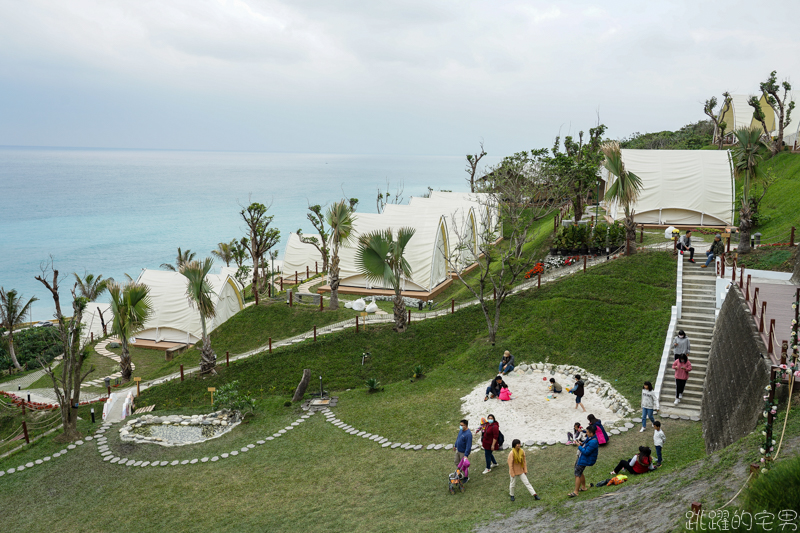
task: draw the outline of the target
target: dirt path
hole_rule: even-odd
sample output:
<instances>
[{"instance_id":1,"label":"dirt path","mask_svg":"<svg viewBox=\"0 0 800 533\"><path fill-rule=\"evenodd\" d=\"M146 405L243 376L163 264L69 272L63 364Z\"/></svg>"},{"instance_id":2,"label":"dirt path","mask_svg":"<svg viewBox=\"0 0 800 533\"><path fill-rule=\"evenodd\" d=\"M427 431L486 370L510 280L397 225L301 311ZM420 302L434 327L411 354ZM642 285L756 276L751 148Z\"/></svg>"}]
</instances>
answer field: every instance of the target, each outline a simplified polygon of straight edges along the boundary
<instances>
[{"instance_id":1,"label":"dirt path","mask_svg":"<svg viewBox=\"0 0 800 533\"><path fill-rule=\"evenodd\" d=\"M741 458L733 468L718 468L711 474L704 471L720 463L719 455L715 454L674 473L660 477L651 483L646 482L628 486L623 485L617 490L591 499L585 498L565 502L559 515L535 507L523 509L506 518L500 518L473 530L480 533L495 533L499 531L553 532L566 531L573 533L618 533L622 531L649 532L666 532L677 531L692 503L698 501L728 501L740 488L749 474L749 465ZM783 458L796 455L800 449L800 436L784 442Z\"/></svg>"}]
</instances>

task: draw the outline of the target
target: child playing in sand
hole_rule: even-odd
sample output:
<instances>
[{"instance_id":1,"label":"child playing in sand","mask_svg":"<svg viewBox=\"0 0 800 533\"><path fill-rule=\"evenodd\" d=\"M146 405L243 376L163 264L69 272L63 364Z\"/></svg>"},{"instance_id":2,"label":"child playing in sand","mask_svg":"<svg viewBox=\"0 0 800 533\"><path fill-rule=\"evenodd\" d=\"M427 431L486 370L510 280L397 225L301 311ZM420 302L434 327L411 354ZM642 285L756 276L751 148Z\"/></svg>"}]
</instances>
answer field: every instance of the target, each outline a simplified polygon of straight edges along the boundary
<instances>
[{"instance_id":1,"label":"child playing in sand","mask_svg":"<svg viewBox=\"0 0 800 533\"><path fill-rule=\"evenodd\" d=\"M582 445L586 438L586 433L579 422L576 422L573 427L573 431L567 433L568 438L567 443L569 445Z\"/></svg>"},{"instance_id":2,"label":"child playing in sand","mask_svg":"<svg viewBox=\"0 0 800 533\"><path fill-rule=\"evenodd\" d=\"M550 380L549 380L551 384L549 388L552 392L558 394L562 393L563 387L559 384L558 384L554 378L550 378Z\"/></svg>"},{"instance_id":3,"label":"child playing in sand","mask_svg":"<svg viewBox=\"0 0 800 533\"><path fill-rule=\"evenodd\" d=\"M585 413L586 411L585 407L582 404L582 398L584 395L584 383L581 379L581 375L575 375L575 384L573 388L569 392L575 395L575 410L580 406Z\"/></svg>"}]
</instances>

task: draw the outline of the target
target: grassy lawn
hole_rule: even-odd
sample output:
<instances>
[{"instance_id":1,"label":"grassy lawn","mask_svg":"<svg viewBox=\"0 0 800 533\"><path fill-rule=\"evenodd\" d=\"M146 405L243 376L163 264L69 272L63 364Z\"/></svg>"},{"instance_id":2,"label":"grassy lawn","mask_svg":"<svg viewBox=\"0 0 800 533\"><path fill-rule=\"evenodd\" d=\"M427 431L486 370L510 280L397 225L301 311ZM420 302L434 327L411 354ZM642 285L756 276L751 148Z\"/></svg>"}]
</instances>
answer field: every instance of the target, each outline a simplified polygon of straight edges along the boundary
<instances>
[{"instance_id":1,"label":"grassy lawn","mask_svg":"<svg viewBox=\"0 0 800 533\"><path fill-rule=\"evenodd\" d=\"M95 371L88 375L87 381L104 377L119 370L119 365L109 358L101 356L95 352L92 345L87 346L88 356L83 365L83 372L87 371L91 366L95 366ZM32 389L37 388L52 388L52 380L49 376L44 375L28 387ZM63 366L60 364L53 369L57 377L61 377L62 370Z\"/></svg>"},{"instance_id":2,"label":"grassy lawn","mask_svg":"<svg viewBox=\"0 0 800 533\"><path fill-rule=\"evenodd\" d=\"M747 254L738 255L737 266L743 266L749 269L770 270L784 272L792 272L794 265L792 260L794 252L798 248L789 246L775 247L770 246L758 248Z\"/></svg>"},{"instance_id":3,"label":"grassy lawn","mask_svg":"<svg viewBox=\"0 0 800 533\"><path fill-rule=\"evenodd\" d=\"M798 228L795 240L800 239L800 215L796 207L800 202L800 154L794 154L787 152L783 152L764 162L763 167L766 172L772 171L779 178L769 189L760 206L759 213L767 219L753 231L761 232L766 240L773 242L772 238L782 237L779 242L788 241L788 235L791 227L794 226Z\"/></svg>"}]
</instances>

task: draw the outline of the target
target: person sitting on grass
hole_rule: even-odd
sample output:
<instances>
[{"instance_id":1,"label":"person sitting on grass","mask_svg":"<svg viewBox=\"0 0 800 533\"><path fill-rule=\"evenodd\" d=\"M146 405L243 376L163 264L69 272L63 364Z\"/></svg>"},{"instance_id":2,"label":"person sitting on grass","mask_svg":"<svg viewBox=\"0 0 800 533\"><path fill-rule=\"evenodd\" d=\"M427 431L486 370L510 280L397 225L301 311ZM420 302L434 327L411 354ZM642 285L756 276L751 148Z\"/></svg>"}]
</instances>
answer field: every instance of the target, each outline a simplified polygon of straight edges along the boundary
<instances>
[{"instance_id":1,"label":"person sitting on grass","mask_svg":"<svg viewBox=\"0 0 800 533\"><path fill-rule=\"evenodd\" d=\"M567 433L568 438L567 445L578 445L583 444L587 437L586 432L581 425L580 422L576 422L573 427L573 431Z\"/></svg>"},{"instance_id":2,"label":"person sitting on grass","mask_svg":"<svg viewBox=\"0 0 800 533\"><path fill-rule=\"evenodd\" d=\"M584 444L578 446L578 456L574 467L575 483L575 488L573 492L568 494L570 498L578 496L579 492L587 490L584 472L585 467L594 465L597 461L599 445L595 436L595 428L591 425L586 428L587 438Z\"/></svg>"},{"instance_id":3,"label":"person sitting on grass","mask_svg":"<svg viewBox=\"0 0 800 533\"><path fill-rule=\"evenodd\" d=\"M639 446L639 453L634 455L631 460L621 460L615 469L611 471L611 476L614 476L626 469L630 474L635 475L646 473L656 468L653 464L651 457L651 448L644 446Z\"/></svg>"},{"instance_id":4,"label":"person sitting on grass","mask_svg":"<svg viewBox=\"0 0 800 533\"><path fill-rule=\"evenodd\" d=\"M558 384L554 378L550 378L550 390L554 393L558 394L562 393L563 387L559 384Z\"/></svg>"},{"instance_id":5,"label":"person sitting on grass","mask_svg":"<svg viewBox=\"0 0 800 533\"><path fill-rule=\"evenodd\" d=\"M515 362L514 357L508 350L506 350L501 360L499 367L498 372L504 375L506 375L510 372L515 368L514 363Z\"/></svg>"},{"instance_id":6,"label":"person sitting on grass","mask_svg":"<svg viewBox=\"0 0 800 533\"><path fill-rule=\"evenodd\" d=\"M483 401L486 401L490 398L494 399L499 397L501 392L502 388L508 388L508 387L503 380L502 376L498 375L492 380L486 390L486 395Z\"/></svg>"}]
</instances>

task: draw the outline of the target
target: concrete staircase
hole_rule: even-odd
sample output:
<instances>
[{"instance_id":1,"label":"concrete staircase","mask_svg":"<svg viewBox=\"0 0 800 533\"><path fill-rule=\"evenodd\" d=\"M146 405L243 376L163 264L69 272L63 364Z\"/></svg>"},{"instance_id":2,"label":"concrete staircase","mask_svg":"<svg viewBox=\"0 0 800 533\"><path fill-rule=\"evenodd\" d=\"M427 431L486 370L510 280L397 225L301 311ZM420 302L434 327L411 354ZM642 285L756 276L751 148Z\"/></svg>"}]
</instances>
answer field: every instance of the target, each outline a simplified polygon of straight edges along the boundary
<instances>
[{"instance_id":1,"label":"concrete staircase","mask_svg":"<svg viewBox=\"0 0 800 533\"><path fill-rule=\"evenodd\" d=\"M677 406L673 405L675 398L675 383L672 365L674 361L674 352L672 352L663 377L663 384L660 398L661 412L668 415L673 414L681 416L700 416L705 377L707 368L708 356L715 323L716 277L713 263L707 268L701 268L702 262L690 263L687 254L680 259L684 260L683 273L682 309L676 331L683 329L692 344L689 356L693 369L689 376L681 401Z\"/></svg>"}]
</instances>

